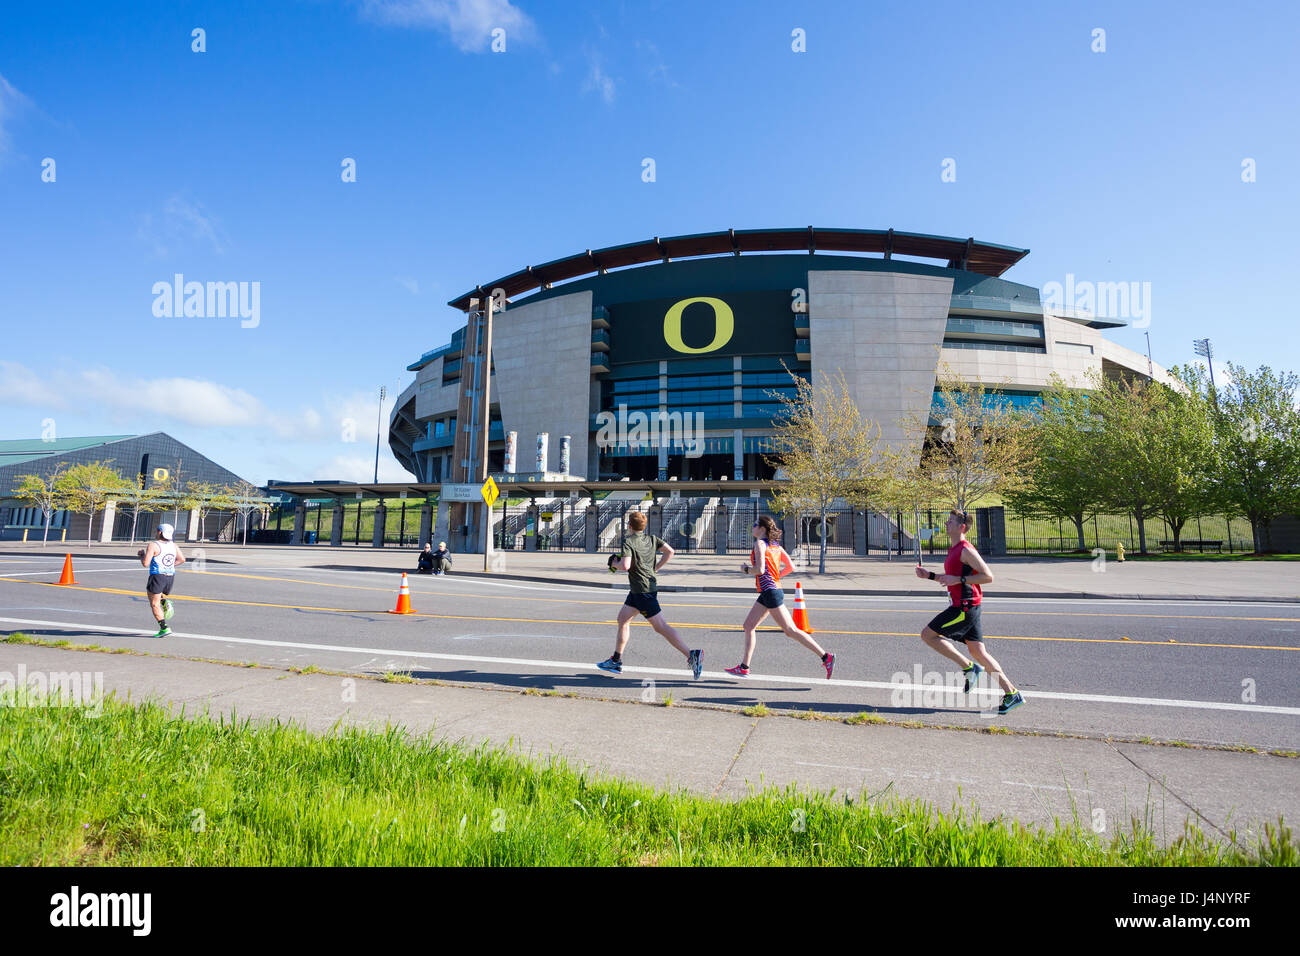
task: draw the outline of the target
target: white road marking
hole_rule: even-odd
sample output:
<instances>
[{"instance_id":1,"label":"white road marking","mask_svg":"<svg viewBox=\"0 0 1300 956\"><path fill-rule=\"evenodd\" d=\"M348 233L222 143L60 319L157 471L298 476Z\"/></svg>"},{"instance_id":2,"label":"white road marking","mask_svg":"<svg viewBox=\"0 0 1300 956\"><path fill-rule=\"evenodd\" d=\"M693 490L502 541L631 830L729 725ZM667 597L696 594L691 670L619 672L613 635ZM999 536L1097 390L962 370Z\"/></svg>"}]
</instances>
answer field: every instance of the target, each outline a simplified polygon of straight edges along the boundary
<instances>
[{"instance_id":1,"label":"white road marking","mask_svg":"<svg viewBox=\"0 0 1300 956\"><path fill-rule=\"evenodd\" d=\"M183 639L212 642L356 654L387 655L398 653L407 657L470 663L602 672L595 664L583 662L469 655L285 641L173 632L170 639ZM1026 695L1026 700L1040 699L1162 707L1300 716L1300 708L1227 702L1153 698L1044 691L1035 691ZM758 674L757 682L918 692L934 691L933 685L800 677ZM66 622L0 617L0 623L53 627L81 627L88 630L151 637L153 632L137 628L126 628L75 622ZM679 677L687 673L686 669L646 667L624 667L624 672ZM733 680L730 674L705 671L701 676L716 680ZM968 696L982 695L1001 696L1001 690L977 689Z\"/></svg>"}]
</instances>

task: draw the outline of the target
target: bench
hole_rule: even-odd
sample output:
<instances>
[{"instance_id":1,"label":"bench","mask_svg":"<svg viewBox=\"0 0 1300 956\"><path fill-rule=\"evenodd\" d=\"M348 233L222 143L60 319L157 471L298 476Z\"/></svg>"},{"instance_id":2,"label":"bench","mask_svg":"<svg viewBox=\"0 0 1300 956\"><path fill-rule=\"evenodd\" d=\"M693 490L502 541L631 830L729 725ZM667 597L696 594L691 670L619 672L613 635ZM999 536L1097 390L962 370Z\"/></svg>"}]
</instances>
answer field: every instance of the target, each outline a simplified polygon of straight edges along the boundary
<instances>
[{"instance_id":1,"label":"bench","mask_svg":"<svg viewBox=\"0 0 1300 956\"><path fill-rule=\"evenodd\" d=\"M1181 539L1178 550L1185 551L1202 551L1211 550L1222 554L1223 540ZM1159 545L1163 551L1175 551L1175 542L1162 540Z\"/></svg>"}]
</instances>

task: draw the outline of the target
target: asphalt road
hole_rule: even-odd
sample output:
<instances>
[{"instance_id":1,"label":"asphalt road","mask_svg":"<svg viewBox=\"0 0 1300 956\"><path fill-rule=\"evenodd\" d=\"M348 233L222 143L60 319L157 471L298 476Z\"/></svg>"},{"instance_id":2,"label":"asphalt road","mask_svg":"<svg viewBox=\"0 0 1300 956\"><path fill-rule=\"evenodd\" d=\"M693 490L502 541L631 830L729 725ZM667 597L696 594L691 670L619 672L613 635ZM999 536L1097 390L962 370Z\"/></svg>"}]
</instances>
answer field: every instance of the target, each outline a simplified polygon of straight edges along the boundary
<instances>
[{"instance_id":1,"label":"asphalt road","mask_svg":"<svg viewBox=\"0 0 1300 956\"><path fill-rule=\"evenodd\" d=\"M732 707L763 703L770 708L847 716L867 710L889 720L1210 744L1300 751L1300 609L1295 604L1021 599L987 595L983 616L989 648L1027 697L1027 705L1002 718L991 713L999 695L995 688L967 697L947 661L923 646L916 634L945 603L940 590L931 598L807 595L814 636L838 657L834 680L827 681L817 657L774 630L761 630L750 679L723 674L743 652L740 625L753 600L742 594L664 593L664 612L690 646L705 649L705 676L692 681L681 657L647 626L635 624L622 677L607 676L593 667L613 650L614 618L624 594L606 589L447 577L409 577L416 615L393 616L399 574L223 565L209 560L205 572L182 570L176 582L174 636L155 641L139 563L109 558L79 563L75 587L55 587L61 557L0 557L0 631L177 655L366 673L397 671L464 684L555 690L599 697L622 697Z\"/></svg>"}]
</instances>

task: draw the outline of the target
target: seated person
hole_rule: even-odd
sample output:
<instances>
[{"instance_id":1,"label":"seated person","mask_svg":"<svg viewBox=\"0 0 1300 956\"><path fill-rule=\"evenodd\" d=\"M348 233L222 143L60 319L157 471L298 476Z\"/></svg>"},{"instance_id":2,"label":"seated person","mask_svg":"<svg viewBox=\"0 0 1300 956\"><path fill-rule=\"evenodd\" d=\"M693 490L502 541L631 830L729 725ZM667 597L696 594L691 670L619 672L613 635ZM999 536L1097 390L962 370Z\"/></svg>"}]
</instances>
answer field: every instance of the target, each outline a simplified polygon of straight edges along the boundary
<instances>
[{"instance_id":1,"label":"seated person","mask_svg":"<svg viewBox=\"0 0 1300 956\"><path fill-rule=\"evenodd\" d=\"M417 560L417 573L426 574L431 574L434 570L434 553L432 552L430 543L426 543Z\"/></svg>"},{"instance_id":2,"label":"seated person","mask_svg":"<svg viewBox=\"0 0 1300 956\"><path fill-rule=\"evenodd\" d=\"M444 575L447 570L451 568L453 564L445 541L439 543L439 550L433 553L433 567L435 575Z\"/></svg>"}]
</instances>

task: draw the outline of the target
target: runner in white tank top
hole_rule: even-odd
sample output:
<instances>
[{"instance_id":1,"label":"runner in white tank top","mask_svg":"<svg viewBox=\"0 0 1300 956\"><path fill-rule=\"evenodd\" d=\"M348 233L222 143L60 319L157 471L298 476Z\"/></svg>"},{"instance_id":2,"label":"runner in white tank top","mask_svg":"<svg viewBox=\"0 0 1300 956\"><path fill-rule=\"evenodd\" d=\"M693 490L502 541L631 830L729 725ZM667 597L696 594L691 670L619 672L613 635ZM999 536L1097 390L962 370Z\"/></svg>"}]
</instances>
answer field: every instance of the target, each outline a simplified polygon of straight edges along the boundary
<instances>
[{"instance_id":1,"label":"runner in white tank top","mask_svg":"<svg viewBox=\"0 0 1300 956\"><path fill-rule=\"evenodd\" d=\"M146 592L154 617L159 629L155 637L168 637L171 632L167 621L174 615L174 607L166 597L170 592L174 583L176 567L186 561L180 549L173 541L174 529L171 524L165 523L159 525L157 538L146 547L137 552L142 565L148 569L149 575L146 586Z\"/></svg>"}]
</instances>

